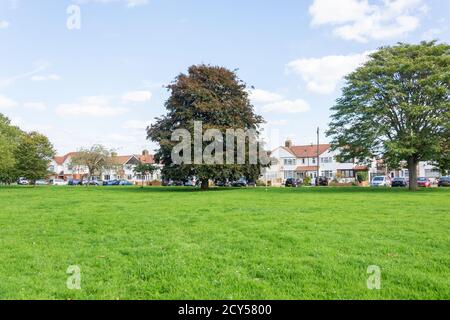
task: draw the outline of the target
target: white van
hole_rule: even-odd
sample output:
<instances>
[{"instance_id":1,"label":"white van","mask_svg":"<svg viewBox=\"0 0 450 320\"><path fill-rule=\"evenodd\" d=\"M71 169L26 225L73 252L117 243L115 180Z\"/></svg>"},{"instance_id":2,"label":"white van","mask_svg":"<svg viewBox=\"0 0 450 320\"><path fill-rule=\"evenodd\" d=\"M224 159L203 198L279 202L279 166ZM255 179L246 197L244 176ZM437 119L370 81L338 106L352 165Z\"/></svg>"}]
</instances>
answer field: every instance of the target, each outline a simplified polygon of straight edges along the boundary
<instances>
[{"instance_id":1,"label":"white van","mask_svg":"<svg viewBox=\"0 0 450 320\"><path fill-rule=\"evenodd\" d=\"M68 182L62 179L53 179L49 180L49 185L60 186L64 186L68 185Z\"/></svg>"}]
</instances>

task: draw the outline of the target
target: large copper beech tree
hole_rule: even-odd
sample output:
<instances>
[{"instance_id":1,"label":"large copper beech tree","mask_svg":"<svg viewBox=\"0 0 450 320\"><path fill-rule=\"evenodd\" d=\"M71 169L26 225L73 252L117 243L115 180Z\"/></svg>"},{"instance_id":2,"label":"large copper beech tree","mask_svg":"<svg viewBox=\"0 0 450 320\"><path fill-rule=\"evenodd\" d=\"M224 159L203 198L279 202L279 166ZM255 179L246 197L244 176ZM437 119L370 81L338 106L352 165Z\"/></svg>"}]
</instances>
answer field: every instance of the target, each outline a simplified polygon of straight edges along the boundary
<instances>
[{"instance_id":1,"label":"large copper beech tree","mask_svg":"<svg viewBox=\"0 0 450 320\"><path fill-rule=\"evenodd\" d=\"M371 55L367 63L346 77L346 83L341 97L333 108L332 120L328 133L335 148L342 150L341 158L346 159L365 159L375 157L383 158L390 168L399 168L405 162L409 170L410 190L417 190L417 169L420 161L434 162L444 171L448 170L450 150L450 91L449 87L450 73L450 45L433 42L423 42L417 45L401 44L390 47L384 47Z\"/></svg>"},{"instance_id":2,"label":"large copper beech tree","mask_svg":"<svg viewBox=\"0 0 450 320\"><path fill-rule=\"evenodd\" d=\"M236 73L223 67L204 65L194 65L189 68L187 74L181 74L167 87L171 94L165 104L167 114L157 119L156 123L148 128L148 139L158 143L160 147L155 156L157 161L164 165L162 172L165 179L184 180L194 176L201 180L203 189L208 188L208 180L213 179L233 179L244 176L250 179L256 179L260 174L260 165L247 162L243 164L216 164L212 165L204 164L174 164L171 158L172 150L177 143L171 140L172 133L178 129L185 129L194 135L194 121L201 121L203 125L203 132L208 129L218 129L225 135L226 129L252 129L259 133L259 127L263 122L263 118L255 114L254 109L249 100L245 84L237 77ZM210 142L203 142L204 149Z\"/></svg>"}]
</instances>

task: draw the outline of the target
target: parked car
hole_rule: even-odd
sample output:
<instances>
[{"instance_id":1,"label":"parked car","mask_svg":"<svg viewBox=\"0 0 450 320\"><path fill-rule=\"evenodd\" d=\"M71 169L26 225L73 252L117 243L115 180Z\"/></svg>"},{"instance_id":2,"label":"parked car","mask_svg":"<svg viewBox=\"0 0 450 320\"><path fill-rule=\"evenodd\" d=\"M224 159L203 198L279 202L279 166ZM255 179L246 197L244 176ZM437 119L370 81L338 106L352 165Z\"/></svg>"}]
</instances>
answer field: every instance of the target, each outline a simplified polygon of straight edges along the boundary
<instances>
[{"instance_id":1,"label":"parked car","mask_svg":"<svg viewBox=\"0 0 450 320\"><path fill-rule=\"evenodd\" d=\"M162 185L163 186L171 187L174 186L184 186L184 182L179 180L169 180L165 179L167 180L163 180Z\"/></svg>"},{"instance_id":2,"label":"parked car","mask_svg":"<svg viewBox=\"0 0 450 320\"><path fill-rule=\"evenodd\" d=\"M393 187L408 187L408 182L406 178L397 177L393 179L391 185Z\"/></svg>"},{"instance_id":3,"label":"parked car","mask_svg":"<svg viewBox=\"0 0 450 320\"><path fill-rule=\"evenodd\" d=\"M375 176L370 183L371 187L388 187L391 185L390 182L389 178L385 176Z\"/></svg>"},{"instance_id":4,"label":"parked car","mask_svg":"<svg viewBox=\"0 0 450 320\"><path fill-rule=\"evenodd\" d=\"M95 186L99 186L103 185L103 181L95 180L84 180L79 182L79 185L86 185Z\"/></svg>"},{"instance_id":5,"label":"parked car","mask_svg":"<svg viewBox=\"0 0 450 320\"><path fill-rule=\"evenodd\" d=\"M215 185L218 187L228 187L232 184L227 180L219 180L215 182Z\"/></svg>"},{"instance_id":6,"label":"parked car","mask_svg":"<svg viewBox=\"0 0 450 320\"><path fill-rule=\"evenodd\" d=\"M74 179L70 180L68 183L68 185L75 186L79 185L80 184L80 180Z\"/></svg>"},{"instance_id":7,"label":"parked car","mask_svg":"<svg viewBox=\"0 0 450 320\"><path fill-rule=\"evenodd\" d=\"M247 187L248 183L246 179L244 178L239 178L241 179L232 182L231 185L234 187Z\"/></svg>"},{"instance_id":8,"label":"parked car","mask_svg":"<svg viewBox=\"0 0 450 320\"><path fill-rule=\"evenodd\" d=\"M22 177L17 180L17 184L22 185L29 185L29 181L25 178Z\"/></svg>"},{"instance_id":9,"label":"parked car","mask_svg":"<svg viewBox=\"0 0 450 320\"><path fill-rule=\"evenodd\" d=\"M109 180L107 181L103 181L103 186L116 186L120 184L120 181L118 180Z\"/></svg>"},{"instance_id":10,"label":"parked car","mask_svg":"<svg viewBox=\"0 0 450 320\"><path fill-rule=\"evenodd\" d=\"M41 180L36 180L35 183L36 186L41 186L46 185L48 184L46 180L40 179Z\"/></svg>"},{"instance_id":11,"label":"parked car","mask_svg":"<svg viewBox=\"0 0 450 320\"><path fill-rule=\"evenodd\" d=\"M438 186L441 187L450 187L450 176L448 177L442 177L439 179Z\"/></svg>"},{"instance_id":12,"label":"parked car","mask_svg":"<svg viewBox=\"0 0 450 320\"><path fill-rule=\"evenodd\" d=\"M291 178L288 178L285 183L285 187L298 187L299 185L299 181L295 179Z\"/></svg>"},{"instance_id":13,"label":"parked car","mask_svg":"<svg viewBox=\"0 0 450 320\"><path fill-rule=\"evenodd\" d=\"M322 176L318 178L318 185L321 186L328 186L329 184L329 179L326 177L325 177Z\"/></svg>"},{"instance_id":14,"label":"parked car","mask_svg":"<svg viewBox=\"0 0 450 320\"><path fill-rule=\"evenodd\" d=\"M431 183L429 179L424 177L420 177L418 178L417 179L417 185L420 187L430 188L431 187Z\"/></svg>"},{"instance_id":15,"label":"parked car","mask_svg":"<svg viewBox=\"0 0 450 320\"><path fill-rule=\"evenodd\" d=\"M192 180L186 180L188 181L184 182L184 186L191 187L195 187L196 185L196 183Z\"/></svg>"},{"instance_id":16,"label":"parked car","mask_svg":"<svg viewBox=\"0 0 450 320\"><path fill-rule=\"evenodd\" d=\"M49 185L60 186L64 186L68 185L68 182L62 179L53 179L49 180Z\"/></svg>"},{"instance_id":17,"label":"parked car","mask_svg":"<svg viewBox=\"0 0 450 320\"><path fill-rule=\"evenodd\" d=\"M247 186L249 187L253 187L253 188L257 186L257 182L254 180L248 180L247 182Z\"/></svg>"},{"instance_id":18,"label":"parked car","mask_svg":"<svg viewBox=\"0 0 450 320\"><path fill-rule=\"evenodd\" d=\"M119 183L120 186L132 186L135 185L131 182L127 180L120 180Z\"/></svg>"}]
</instances>

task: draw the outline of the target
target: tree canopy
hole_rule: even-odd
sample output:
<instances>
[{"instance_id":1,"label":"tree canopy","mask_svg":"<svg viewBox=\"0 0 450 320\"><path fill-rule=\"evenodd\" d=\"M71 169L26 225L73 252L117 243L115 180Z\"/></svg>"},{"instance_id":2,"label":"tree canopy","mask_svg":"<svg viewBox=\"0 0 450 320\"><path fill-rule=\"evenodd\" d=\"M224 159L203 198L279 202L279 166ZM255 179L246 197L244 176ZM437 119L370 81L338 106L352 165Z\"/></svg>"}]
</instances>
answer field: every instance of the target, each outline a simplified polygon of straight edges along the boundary
<instances>
[{"instance_id":1,"label":"tree canopy","mask_svg":"<svg viewBox=\"0 0 450 320\"><path fill-rule=\"evenodd\" d=\"M417 45L405 44L383 47L371 55L367 63L346 77L346 84L343 89L342 95L332 109L333 113L329 131L326 134L331 137L334 148L340 148L343 160L355 158L362 160L375 157L383 158L390 168L399 168L405 161L408 165L411 189L417 189L417 166L420 161L437 162L441 167L448 165L450 121L449 83L450 77L450 45L433 42L423 42Z\"/></svg>"},{"instance_id":2,"label":"tree canopy","mask_svg":"<svg viewBox=\"0 0 450 320\"><path fill-rule=\"evenodd\" d=\"M19 175L26 178L32 182L32 183L39 179L45 178L49 175L48 168L49 164L55 153L53 146L50 142L47 137L37 132L32 132L24 135L23 134L20 142L15 151L16 169Z\"/></svg>"},{"instance_id":3,"label":"tree canopy","mask_svg":"<svg viewBox=\"0 0 450 320\"><path fill-rule=\"evenodd\" d=\"M93 176L100 175L106 168L111 168L115 166L112 155L111 151L105 148L104 146L96 144L88 148L82 148L72 157L71 162L71 166L76 169L76 168L80 168L83 172L86 167L88 171L88 180L89 182Z\"/></svg>"},{"instance_id":4,"label":"tree canopy","mask_svg":"<svg viewBox=\"0 0 450 320\"><path fill-rule=\"evenodd\" d=\"M203 188L207 188L209 179L231 179L243 176L254 179L260 175L260 166L247 162L243 164L224 164L220 161L214 165L202 164L174 164L171 158L172 151L177 142L171 141L172 132L180 128L188 130L193 137L195 121L201 121L203 126L203 132L209 129L217 129L223 134L229 129L254 129L259 135L259 127L264 121L262 117L255 114L254 108L249 101L245 83L242 82L234 72L222 67L205 65L195 65L190 67L187 74L181 74L167 87L171 94L165 104L167 114L157 119L156 123L148 128L148 139L158 143L160 147L155 156L157 161L161 162L164 166L162 173L165 179L177 179L184 180L194 175L201 180ZM208 143L203 143L203 151ZM226 141L223 147L227 148Z\"/></svg>"},{"instance_id":5,"label":"tree canopy","mask_svg":"<svg viewBox=\"0 0 450 320\"><path fill-rule=\"evenodd\" d=\"M26 133L16 126L12 125L10 120L0 113L0 182L7 183L12 183L20 177L27 178L32 182L38 179L46 178L48 174L48 165L54 155L54 151L53 146L45 136L37 132Z\"/></svg>"}]
</instances>

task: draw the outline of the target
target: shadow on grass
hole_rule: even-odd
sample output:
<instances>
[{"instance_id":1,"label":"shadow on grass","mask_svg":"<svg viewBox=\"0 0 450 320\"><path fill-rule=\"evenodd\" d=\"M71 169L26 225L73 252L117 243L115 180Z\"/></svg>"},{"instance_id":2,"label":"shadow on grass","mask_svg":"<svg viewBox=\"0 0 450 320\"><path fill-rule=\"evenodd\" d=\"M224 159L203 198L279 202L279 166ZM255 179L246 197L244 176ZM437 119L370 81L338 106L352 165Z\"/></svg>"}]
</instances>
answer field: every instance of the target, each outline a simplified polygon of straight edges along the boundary
<instances>
[{"instance_id":1,"label":"shadow on grass","mask_svg":"<svg viewBox=\"0 0 450 320\"><path fill-rule=\"evenodd\" d=\"M122 186L92 186L88 187L74 186L24 186L0 186L0 190L20 190L18 189L35 190L45 189L62 190L108 191L115 192L146 193L211 193L233 191L248 192L269 191L275 193L295 193L299 194L308 193L327 194L325 193L337 194L358 193L377 194L381 193L390 194L403 193L418 194L440 192L447 192L450 188L433 188L427 189L423 188L411 193L408 188L378 188L356 187L305 187L295 188L273 187L240 188L236 187L212 187L207 190L203 190L199 188L187 187L156 187Z\"/></svg>"},{"instance_id":2,"label":"shadow on grass","mask_svg":"<svg viewBox=\"0 0 450 320\"><path fill-rule=\"evenodd\" d=\"M266 190L275 193L295 193L300 194L304 193L333 194L359 193L376 194L384 193L385 194L408 193L412 194L421 193L419 194L434 192L446 192L442 189L432 188L434 189L419 189L418 191L412 192L405 188L374 188L352 187L312 187L290 188L276 188L278 187L270 188L261 187L253 188L244 188L222 187L212 187L207 190L203 190L199 188L185 187L147 187L143 188L139 187L107 187L103 189L105 190L120 192L143 193L209 193L233 191L248 192L260 192Z\"/></svg>"}]
</instances>

